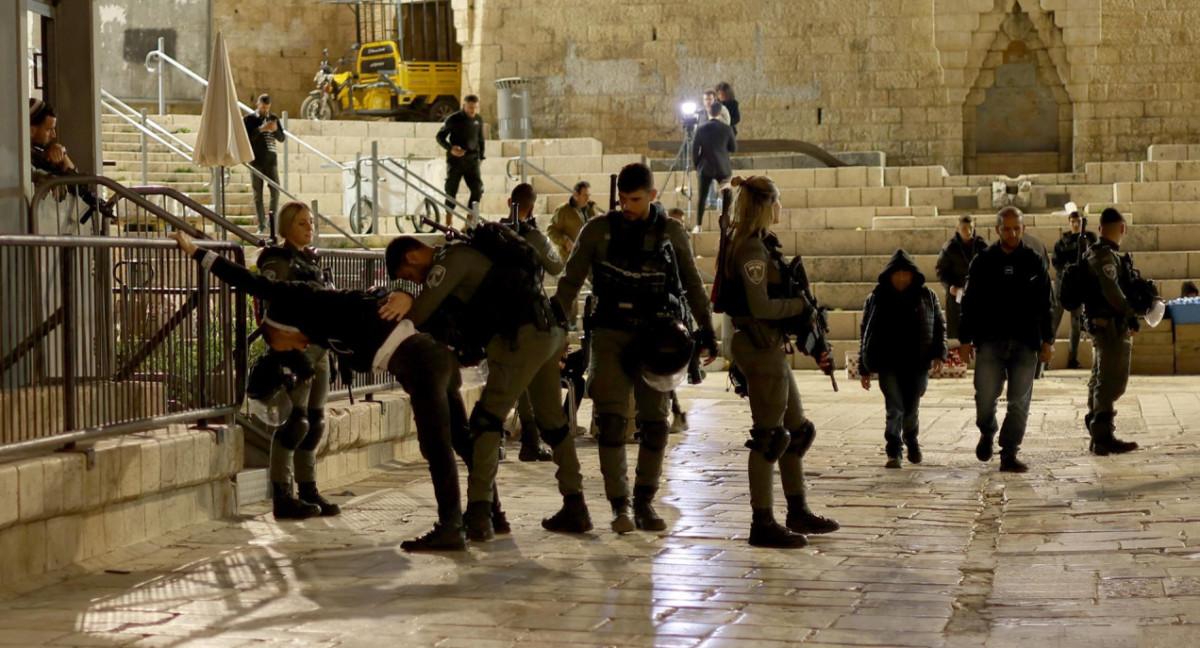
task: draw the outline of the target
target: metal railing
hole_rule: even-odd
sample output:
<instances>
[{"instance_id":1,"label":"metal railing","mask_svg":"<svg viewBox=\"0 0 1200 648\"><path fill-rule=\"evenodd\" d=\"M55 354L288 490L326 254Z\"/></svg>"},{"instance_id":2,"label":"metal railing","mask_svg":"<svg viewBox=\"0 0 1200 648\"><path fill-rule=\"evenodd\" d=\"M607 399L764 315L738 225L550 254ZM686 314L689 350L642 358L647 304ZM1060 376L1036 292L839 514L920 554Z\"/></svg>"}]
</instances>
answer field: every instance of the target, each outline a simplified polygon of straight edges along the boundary
<instances>
[{"instance_id":1,"label":"metal railing","mask_svg":"<svg viewBox=\"0 0 1200 648\"><path fill-rule=\"evenodd\" d=\"M146 138L151 138L167 147L173 153L190 162L194 148L152 120L146 120L149 124L143 125L140 118L144 115L136 113L134 109L102 89L102 107L121 118L143 135L143 141L141 149L143 166L143 179L146 179L148 148ZM315 219L331 227L350 242L363 249L371 249L365 243L324 215L319 210L317 201L311 201L309 205ZM283 195L296 201L300 201L299 197L248 163L242 166L269 187L277 190ZM317 151L324 158L341 167L337 162ZM214 200L218 188L213 186ZM288 139L295 139L290 133Z\"/></svg>"},{"instance_id":2,"label":"metal railing","mask_svg":"<svg viewBox=\"0 0 1200 648\"><path fill-rule=\"evenodd\" d=\"M424 231L420 225L420 217L425 216L439 222L438 212L444 211L468 227L472 226L482 219L477 205L467 205L450 196L410 168L412 160L378 155L378 142L372 141L370 157L357 156L354 163L342 166L343 171L352 171L355 191L355 205L352 213L348 215L353 230L355 220L359 221L358 231L362 231L366 220L361 210L368 202L371 207L370 222L370 232L379 233L380 191L381 182L391 178L395 179L418 196L422 204L415 209L410 204L405 206L414 231ZM363 194L364 182L370 180L370 198ZM397 230L401 231L400 222L405 216L397 214Z\"/></svg>"},{"instance_id":3,"label":"metal railing","mask_svg":"<svg viewBox=\"0 0 1200 648\"><path fill-rule=\"evenodd\" d=\"M520 155L507 159L506 166L506 176L510 181L524 183L528 181L528 169L548 179L569 194L574 193L574 189L568 186L543 169L528 160L527 151L527 140L522 140L520 146ZM514 164L519 166L520 170L519 175L513 173Z\"/></svg>"},{"instance_id":4,"label":"metal railing","mask_svg":"<svg viewBox=\"0 0 1200 648\"><path fill-rule=\"evenodd\" d=\"M0 301L6 305L0 316L0 381L0 453L55 447L112 435L159 428L169 424L230 418L243 401L246 366L245 302L225 285L212 281L199 265L182 255L173 241L76 236L0 235ZM203 240L200 244L240 263L243 259L241 245Z\"/></svg>"},{"instance_id":5,"label":"metal railing","mask_svg":"<svg viewBox=\"0 0 1200 648\"><path fill-rule=\"evenodd\" d=\"M337 289L360 290L369 290L376 287L387 286L391 283L387 276L383 251L376 251L326 249L317 251L322 266L329 268L331 281ZM331 388L329 394L330 398L346 397L352 391L356 397L363 397L369 400L373 392L400 388L399 384L389 372L377 372L369 374L361 373L355 374L348 390L339 378Z\"/></svg>"}]
</instances>

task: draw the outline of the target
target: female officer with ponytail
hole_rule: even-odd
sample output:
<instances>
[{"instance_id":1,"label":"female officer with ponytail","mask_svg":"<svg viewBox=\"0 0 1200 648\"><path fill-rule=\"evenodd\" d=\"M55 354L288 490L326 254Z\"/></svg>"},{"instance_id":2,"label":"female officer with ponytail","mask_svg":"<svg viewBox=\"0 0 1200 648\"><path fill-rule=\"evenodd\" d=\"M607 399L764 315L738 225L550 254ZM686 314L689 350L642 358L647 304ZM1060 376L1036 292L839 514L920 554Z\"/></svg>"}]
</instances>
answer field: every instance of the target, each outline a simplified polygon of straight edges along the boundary
<instances>
[{"instance_id":1,"label":"female officer with ponytail","mask_svg":"<svg viewBox=\"0 0 1200 648\"><path fill-rule=\"evenodd\" d=\"M290 393L293 409L285 423L274 432L270 452L270 475L273 491L273 511L275 519L302 519L318 515L331 516L340 514L340 507L326 500L319 492L316 485L316 451L325 429L324 411L330 378L328 351L314 344L304 353L316 372L313 378L298 385ZM265 277L279 281L299 281L326 288L324 274L310 248L314 233L313 216L308 207L301 202L290 202L282 207L278 214L278 231L283 240L280 245L266 248L259 256L257 263L259 272ZM293 476L297 486L299 498L292 494ZM269 320L271 314L268 306L265 318Z\"/></svg>"},{"instance_id":2,"label":"female officer with ponytail","mask_svg":"<svg viewBox=\"0 0 1200 648\"><path fill-rule=\"evenodd\" d=\"M812 306L803 296L782 296L783 277L789 270L778 250L779 243L768 227L779 219L782 208L776 186L766 176L734 177L731 184L739 190L733 206L735 222L722 269L723 284L721 300L735 327L731 348L734 361L746 376L753 423L750 433L749 481L753 516L749 541L754 546L787 548L807 546L806 533L828 533L840 528L836 521L813 514L807 506L801 461L816 434L813 424L805 418L798 389L784 348L788 338L781 325L790 318L808 318L813 315ZM774 519L772 499L774 468L778 464L788 507L786 527Z\"/></svg>"}]
</instances>

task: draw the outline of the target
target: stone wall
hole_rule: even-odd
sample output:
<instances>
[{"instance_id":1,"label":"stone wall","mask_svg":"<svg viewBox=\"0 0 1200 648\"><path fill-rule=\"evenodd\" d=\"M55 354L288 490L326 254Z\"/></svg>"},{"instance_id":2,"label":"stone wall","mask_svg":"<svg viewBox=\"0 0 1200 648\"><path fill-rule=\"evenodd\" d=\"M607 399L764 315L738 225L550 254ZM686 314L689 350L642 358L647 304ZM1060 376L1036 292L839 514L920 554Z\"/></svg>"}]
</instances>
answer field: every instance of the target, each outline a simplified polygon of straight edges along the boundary
<instances>
[{"instance_id":1,"label":"stone wall","mask_svg":"<svg viewBox=\"0 0 1200 648\"><path fill-rule=\"evenodd\" d=\"M995 78L986 72L988 57L1018 38L1002 31L1007 17L1015 11L1026 12L1060 90L1073 110L1074 136L1067 165L1079 168L1087 161L1141 159L1149 143L1189 141L1200 124L1196 101L1200 93L1200 72L1194 65L1200 46L1189 30L1200 23L1200 4L1182 0L948 0L843 0L836 3L814 0L749 0L704 4L678 0L523 0L455 0L466 67L464 85L479 91L491 105L494 79L511 76L536 77L534 127L536 136L594 135L615 151L643 151L646 141L679 137L675 105L723 79L735 84L744 116L742 138L791 138L812 141L833 150L881 149L891 164L940 164L959 172L964 163L964 107L971 93L988 90Z\"/></svg>"}]
</instances>

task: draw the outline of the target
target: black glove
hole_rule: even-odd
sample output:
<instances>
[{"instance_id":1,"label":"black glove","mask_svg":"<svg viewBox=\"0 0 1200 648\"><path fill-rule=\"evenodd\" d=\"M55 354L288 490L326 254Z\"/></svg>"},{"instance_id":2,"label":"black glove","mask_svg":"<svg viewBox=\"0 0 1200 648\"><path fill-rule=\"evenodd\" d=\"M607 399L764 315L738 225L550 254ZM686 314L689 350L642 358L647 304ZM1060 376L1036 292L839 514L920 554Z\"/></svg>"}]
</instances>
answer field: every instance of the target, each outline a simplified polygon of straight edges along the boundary
<instances>
[{"instance_id":1,"label":"black glove","mask_svg":"<svg viewBox=\"0 0 1200 648\"><path fill-rule=\"evenodd\" d=\"M707 351L710 357L715 357L718 353L718 347L714 329L709 328L697 329L693 336L695 346L698 352Z\"/></svg>"}]
</instances>

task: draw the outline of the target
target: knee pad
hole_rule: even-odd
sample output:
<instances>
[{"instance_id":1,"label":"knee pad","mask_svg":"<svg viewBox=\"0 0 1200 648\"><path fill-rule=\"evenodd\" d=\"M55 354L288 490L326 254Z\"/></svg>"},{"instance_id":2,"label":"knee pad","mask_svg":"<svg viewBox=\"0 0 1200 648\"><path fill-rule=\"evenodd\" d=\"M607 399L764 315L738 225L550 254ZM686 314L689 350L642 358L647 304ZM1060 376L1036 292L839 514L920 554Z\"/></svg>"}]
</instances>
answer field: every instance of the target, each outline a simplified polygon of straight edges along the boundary
<instances>
[{"instance_id":1,"label":"knee pad","mask_svg":"<svg viewBox=\"0 0 1200 648\"><path fill-rule=\"evenodd\" d=\"M557 448L566 438L570 432L569 424L556 429L551 430L547 430L539 428L540 437L545 443L553 449Z\"/></svg>"},{"instance_id":2,"label":"knee pad","mask_svg":"<svg viewBox=\"0 0 1200 648\"><path fill-rule=\"evenodd\" d=\"M815 426L811 421L806 420L797 430L791 433L791 438L786 452L790 452L802 458L810 448L815 438L816 431Z\"/></svg>"},{"instance_id":3,"label":"knee pad","mask_svg":"<svg viewBox=\"0 0 1200 648\"><path fill-rule=\"evenodd\" d=\"M619 415L609 414L599 414L595 417L597 429L597 441L600 446L611 447L625 446L626 431L628 424L628 419Z\"/></svg>"},{"instance_id":4,"label":"knee pad","mask_svg":"<svg viewBox=\"0 0 1200 648\"><path fill-rule=\"evenodd\" d=\"M487 412L477 403L471 413L468 423L472 438L486 432L492 432L503 433L504 425L503 420Z\"/></svg>"},{"instance_id":5,"label":"knee pad","mask_svg":"<svg viewBox=\"0 0 1200 648\"><path fill-rule=\"evenodd\" d=\"M308 431L298 449L312 452L316 450L323 436L325 429L325 413L324 409L307 409Z\"/></svg>"},{"instance_id":6,"label":"knee pad","mask_svg":"<svg viewBox=\"0 0 1200 648\"><path fill-rule=\"evenodd\" d=\"M275 430L274 436L284 448L290 451L295 451L306 435L309 429L309 423L303 409L294 407L282 426Z\"/></svg>"},{"instance_id":7,"label":"knee pad","mask_svg":"<svg viewBox=\"0 0 1200 648\"><path fill-rule=\"evenodd\" d=\"M792 440L790 433L783 427L767 429L754 428L750 430L751 439L745 443L746 447L763 455L768 461L775 462L787 451Z\"/></svg>"},{"instance_id":8,"label":"knee pad","mask_svg":"<svg viewBox=\"0 0 1200 648\"><path fill-rule=\"evenodd\" d=\"M641 422L640 427L641 436L640 443L641 446L654 451L660 451L664 450L667 444L669 433L669 426L667 422L663 421L656 421L652 422Z\"/></svg>"}]
</instances>

